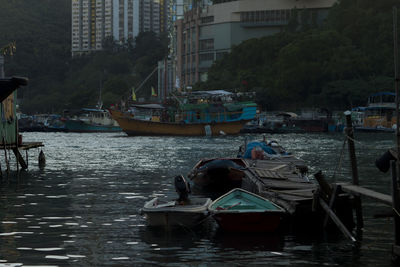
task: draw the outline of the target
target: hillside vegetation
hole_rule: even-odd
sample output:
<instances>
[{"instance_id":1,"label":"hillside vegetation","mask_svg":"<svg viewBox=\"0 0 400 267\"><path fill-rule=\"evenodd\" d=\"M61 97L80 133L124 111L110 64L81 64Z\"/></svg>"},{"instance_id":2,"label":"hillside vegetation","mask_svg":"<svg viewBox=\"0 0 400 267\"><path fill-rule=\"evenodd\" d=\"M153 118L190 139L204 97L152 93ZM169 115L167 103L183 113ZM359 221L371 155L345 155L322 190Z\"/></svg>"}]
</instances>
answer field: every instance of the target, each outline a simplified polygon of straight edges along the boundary
<instances>
[{"instance_id":1,"label":"hillside vegetation","mask_svg":"<svg viewBox=\"0 0 400 267\"><path fill-rule=\"evenodd\" d=\"M266 109L295 109L309 107L336 109L343 109L365 104L367 96L371 93L379 91L393 91L394 62L393 57L393 29L392 8L399 0L339 0L338 4L333 7L325 23L318 27L306 20L298 22L292 21L285 31L273 36L248 40L233 48L231 53L215 63L210 70L207 82L195 84L194 89L210 90L215 89L235 89L239 91L257 91L257 102ZM71 58L71 0L0 0L0 47L15 40L17 48L15 55L6 57L6 75L16 75L25 76L31 79L29 85L18 91L22 97L21 109L28 113L51 112L83 107L94 107L98 99L101 86L104 106L118 102L123 95L128 95L133 86L137 87L155 67L158 61L164 58L168 50L168 40L164 37L158 37L151 33L138 35L136 47L128 46L121 47L108 40L104 51L77 58ZM149 97L151 86L157 87L157 75L154 75L137 95Z\"/></svg>"},{"instance_id":2,"label":"hillside vegetation","mask_svg":"<svg viewBox=\"0 0 400 267\"><path fill-rule=\"evenodd\" d=\"M267 109L296 109L304 107L309 107L335 109L345 109L365 104L369 94L379 91L394 91L393 26L392 6L399 5L398 0L382 0L378 1L364 0L340 0L331 10L326 22L321 26L317 27L305 22L300 22L295 31L289 29L279 34L258 39L251 39L233 48L232 52L214 64L208 74L208 81L204 83L199 83L194 87L199 89L212 88L226 89L235 88L240 91L256 91L258 95L257 99L262 106Z\"/></svg>"},{"instance_id":3,"label":"hillside vegetation","mask_svg":"<svg viewBox=\"0 0 400 267\"><path fill-rule=\"evenodd\" d=\"M71 0L0 0L0 48L14 40L16 44L16 51L12 57L7 54L5 68L6 76L16 75L29 77L29 86L19 89L19 97L22 97L21 106L22 111L28 113L59 112L65 109L73 109L85 107L95 107L99 98L100 86L102 90L102 98L105 106L119 102L123 95L129 95L132 87L137 86L147 77L156 66L158 60L163 59L167 52L168 42L165 37L158 37L149 32L140 34L137 38L135 47L129 46L122 47L108 40L104 51L85 56L75 58L71 58ZM150 96L150 86L157 87L157 75L153 75L137 96Z\"/></svg>"}]
</instances>

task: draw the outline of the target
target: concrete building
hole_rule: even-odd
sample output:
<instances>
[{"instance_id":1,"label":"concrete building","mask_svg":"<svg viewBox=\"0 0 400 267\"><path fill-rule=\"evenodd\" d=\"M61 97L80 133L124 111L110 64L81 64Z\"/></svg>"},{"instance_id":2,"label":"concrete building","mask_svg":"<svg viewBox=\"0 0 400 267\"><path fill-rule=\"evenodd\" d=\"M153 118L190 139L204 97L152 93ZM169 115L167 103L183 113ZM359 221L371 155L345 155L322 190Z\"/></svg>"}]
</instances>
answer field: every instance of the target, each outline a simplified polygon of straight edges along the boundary
<instances>
[{"instance_id":1,"label":"concrete building","mask_svg":"<svg viewBox=\"0 0 400 267\"><path fill-rule=\"evenodd\" d=\"M208 6L201 8L195 8L185 13L184 18L180 19L175 22L176 44L175 53L176 69L176 80L178 80L181 88L192 85L197 82L207 80L207 71L214 61L220 58L225 54L230 52L233 45L237 45L246 40L253 38L258 38L280 32L287 26L290 19L293 14L298 14L293 10L307 10L311 12L312 19L317 23L321 23L327 15L330 9L337 0L234 0Z\"/></svg>"},{"instance_id":2,"label":"concrete building","mask_svg":"<svg viewBox=\"0 0 400 267\"><path fill-rule=\"evenodd\" d=\"M113 37L114 40L121 44L133 39L141 32L146 31L152 31L159 34L167 28L163 23L167 20L160 16L167 16L166 10L168 10L167 0L72 0L72 44L71 48L73 57L75 55L102 49L104 40L108 37Z\"/></svg>"}]
</instances>

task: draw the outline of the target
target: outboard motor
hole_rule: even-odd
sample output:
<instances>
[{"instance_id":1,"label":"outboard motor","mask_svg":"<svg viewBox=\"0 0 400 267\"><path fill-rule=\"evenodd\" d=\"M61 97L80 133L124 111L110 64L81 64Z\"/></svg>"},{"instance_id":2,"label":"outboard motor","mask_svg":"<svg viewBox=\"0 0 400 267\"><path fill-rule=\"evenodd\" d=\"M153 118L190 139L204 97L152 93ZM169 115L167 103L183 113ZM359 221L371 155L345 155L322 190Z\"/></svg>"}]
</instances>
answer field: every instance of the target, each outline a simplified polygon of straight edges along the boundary
<instances>
[{"instance_id":1,"label":"outboard motor","mask_svg":"<svg viewBox=\"0 0 400 267\"><path fill-rule=\"evenodd\" d=\"M380 158L376 159L375 164L377 168L381 171L385 173L390 169L390 161L394 160L398 160L397 159L393 154L391 150L389 150L385 152Z\"/></svg>"},{"instance_id":2,"label":"outboard motor","mask_svg":"<svg viewBox=\"0 0 400 267\"><path fill-rule=\"evenodd\" d=\"M179 198L176 200L179 202L185 202L189 200L188 196L191 192L190 185L182 175L179 175L174 178L175 189L178 194Z\"/></svg>"}]
</instances>

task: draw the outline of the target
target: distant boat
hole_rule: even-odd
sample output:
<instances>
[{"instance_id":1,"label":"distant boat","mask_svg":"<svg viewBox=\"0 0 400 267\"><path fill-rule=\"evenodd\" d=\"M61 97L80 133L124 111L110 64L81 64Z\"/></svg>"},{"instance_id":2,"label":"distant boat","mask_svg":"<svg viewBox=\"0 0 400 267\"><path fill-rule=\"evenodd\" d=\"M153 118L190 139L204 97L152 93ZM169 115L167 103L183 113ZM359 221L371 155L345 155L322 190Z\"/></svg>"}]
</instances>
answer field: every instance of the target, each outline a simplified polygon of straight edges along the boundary
<instances>
[{"instance_id":1,"label":"distant boat","mask_svg":"<svg viewBox=\"0 0 400 267\"><path fill-rule=\"evenodd\" d=\"M145 135L166 135L189 136L210 136L238 134L245 124L255 118L257 106L254 102L236 102L231 100L230 102L223 102L219 96L227 97L233 94L225 91L219 90L217 91L208 91L201 94L198 92L189 100L193 102L187 103L188 99L184 99L176 106L165 106L158 104L138 104L132 105L130 112L125 112L114 109L110 110L111 116L117 121L124 132L130 136Z\"/></svg>"},{"instance_id":2,"label":"distant boat","mask_svg":"<svg viewBox=\"0 0 400 267\"><path fill-rule=\"evenodd\" d=\"M146 216L148 226L182 226L191 228L197 225L203 221L208 215L208 208L211 203L211 198L191 198L189 203L184 205L180 204L176 201L162 202L158 197L146 202L141 212Z\"/></svg>"},{"instance_id":3,"label":"distant boat","mask_svg":"<svg viewBox=\"0 0 400 267\"><path fill-rule=\"evenodd\" d=\"M219 225L224 231L235 232L273 232L279 227L282 217L285 213L285 210L271 201L260 196L247 191L240 188L236 188L215 200L210 205L209 209L213 217Z\"/></svg>"},{"instance_id":4,"label":"distant boat","mask_svg":"<svg viewBox=\"0 0 400 267\"><path fill-rule=\"evenodd\" d=\"M110 114L107 110L99 109L93 109L85 108L81 110L79 115L72 118L67 119L65 122L65 130L68 132L82 132L80 133L89 132L118 132L122 131L117 122L111 118Z\"/></svg>"},{"instance_id":5,"label":"distant boat","mask_svg":"<svg viewBox=\"0 0 400 267\"><path fill-rule=\"evenodd\" d=\"M361 132L394 132L396 123L396 111L395 94L391 92L379 92L369 96L367 106L364 111L363 122L362 126L355 127L355 130Z\"/></svg>"}]
</instances>

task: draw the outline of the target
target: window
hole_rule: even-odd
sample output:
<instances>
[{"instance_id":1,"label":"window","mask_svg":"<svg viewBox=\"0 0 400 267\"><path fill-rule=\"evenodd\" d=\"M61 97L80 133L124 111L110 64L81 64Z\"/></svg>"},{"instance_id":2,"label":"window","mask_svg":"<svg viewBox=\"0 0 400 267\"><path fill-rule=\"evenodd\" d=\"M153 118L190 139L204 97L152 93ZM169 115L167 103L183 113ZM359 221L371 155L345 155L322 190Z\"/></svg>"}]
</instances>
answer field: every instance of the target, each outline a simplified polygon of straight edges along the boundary
<instances>
[{"instance_id":1,"label":"window","mask_svg":"<svg viewBox=\"0 0 400 267\"><path fill-rule=\"evenodd\" d=\"M214 59L214 53L205 53L203 54L199 54L199 60L202 61L213 61Z\"/></svg>"},{"instance_id":2,"label":"window","mask_svg":"<svg viewBox=\"0 0 400 267\"><path fill-rule=\"evenodd\" d=\"M208 16L206 17L202 17L201 19L201 23L203 24L207 23L211 23L214 22L214 16Z\"/></svg>"},{"instance_id":3,"label":"window","mask_svg":"<svg viewBox=\"0 0 400 267\"><path fill-rule=\"evenodd\" d=\"M213 50L214 48L214 39L206 39L204 40L200 40L199 43L199 50Z\"/></svg>"}]
</instances>

